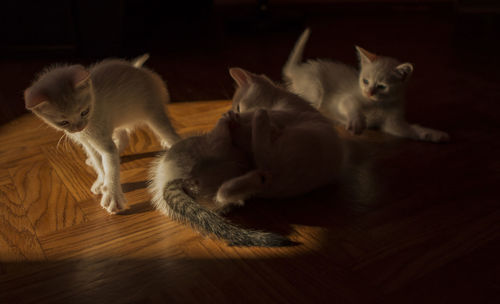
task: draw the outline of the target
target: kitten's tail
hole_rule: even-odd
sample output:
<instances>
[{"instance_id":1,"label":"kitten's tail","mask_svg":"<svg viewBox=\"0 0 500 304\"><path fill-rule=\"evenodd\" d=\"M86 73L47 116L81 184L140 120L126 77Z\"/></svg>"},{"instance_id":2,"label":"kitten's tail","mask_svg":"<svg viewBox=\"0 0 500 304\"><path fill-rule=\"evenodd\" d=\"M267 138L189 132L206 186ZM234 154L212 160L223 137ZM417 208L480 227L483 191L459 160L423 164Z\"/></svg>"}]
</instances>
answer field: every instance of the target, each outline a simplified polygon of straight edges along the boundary
<instances>
[{"instance_id":1,"label":"kitten's tail","mask_svg":"<svg viewBox=\"0 0 500 304\"><path fill-rule=\"evenodd\" d=\"M131 62L132 66L134 66L136 68L141 68L145 62L149 59L150 56L149 53L146 53L142 55L133 59Z\"/></svg>"},{"instance_id":2,"label":"kitten's tail","mask_svg":"<svg viewBox=\"0 0 500 304\"><path fill-rule=\"evenodd\" d=\"M237 226L229 222L214 212L205 208L199 204L184 191L183 186L183 179L176 179L167 183L164 189L162 202L156 202L156 207L172 218L178 221L189 224L196 230L202 233L207 233L214 234L217 238L225 240L232 246L258 246L267 247L290 246L297 244L287 238L273 233L246 229Z\"/></svg>"},{"instance_id":3,"label":"kitten's tail","mask_svg":"<svg viewBox=\"0 0 500 304\"><path fill-rule=\"evenodd\" d=\"M288 79L290 79L291 78L292 70L302 61L303 51L306 43L310 35L310 28L306 28L297 41L283 69L283 76Z\"/></svg>"}]
</instances>

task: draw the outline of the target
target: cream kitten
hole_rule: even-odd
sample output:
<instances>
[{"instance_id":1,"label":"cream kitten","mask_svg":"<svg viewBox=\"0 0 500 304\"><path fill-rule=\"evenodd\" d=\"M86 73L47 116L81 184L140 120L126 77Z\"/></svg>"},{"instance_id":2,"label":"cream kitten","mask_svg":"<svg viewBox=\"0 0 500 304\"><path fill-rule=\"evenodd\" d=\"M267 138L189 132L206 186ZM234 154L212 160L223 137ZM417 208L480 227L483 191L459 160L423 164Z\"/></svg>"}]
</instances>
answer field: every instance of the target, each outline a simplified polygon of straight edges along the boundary
<instances>
[{"instance_id":1,"label":"cream kitten","mask_svg":"<svg viewBox=\"0 0 500 304\"><path fill-rule=\"evenodd\" d=\"M230 223L216 213L205 208L195 200L201 196L211 196L219 210L225 210L232 205L243 205L244 201L252 197L271 198L282 198L302 194L333 182L339 172L343 156L337 135L330 121L324 117L304 100L293 94L278 87L265 77L255 75L241 69L236 68L229 70L238 85L233 101L235 109L239 109L241 113L230 111L221 118L213 130L206 134L185 139L175 144L157 162L151 173L153 177L151 187L154 205L160 210L175 219L189 224L198 231L214 234L218 238L226 240L232 245L245 246L281 246L294 244L289 240L276 234L240 228Z\"/></svg>"},{"instance_id":2,"label":"cream kitten","mask_svg":"<svg viewBox=\"0 0 500 304\"><path fill-rule=\"evenodd\" d=\"M311 31L307 28L297 42L283 70L284 77L288 84L289 90L300 95L306 99L327 116L345 125L346 129L356 134L360 133L366 128L378 128L387 133L397 136L434 142L444 142L449 140L449 135L444 132L408 123L404 117L404 95L406 85L413 71L413 65L409 63L401 63L392 58L376 55L356 46L357 51L360 61L360 72L354 68L343 64L326 60L310 60L305 63L301 63L303 50Z\"/></svg>"},{"instance_id":3,"label":"cream kitten","mask_svg":"<svg viewBox=\"0 0 500 304\"><path fill-rule=\"evenodd\" d=\"M116 59L103 61L87 69L80 65L63 65L50 68L43 72L24 93L26 107L51 126L66 133L70 138L83 146L88 156L87 163L94 168L98 176L91 189L94 194L102 194L101 206L111 213L115 213L126 208L126 201L120 185L119 162L119 154L128 144L128 133L136 124L148 124L168 146L178 141L179 137L173 128L165 112L164 105L170 99L165 85L160 76L150 70L141 67L149 55L144 55L131 62Z\"/></svg>"}]
</instances>

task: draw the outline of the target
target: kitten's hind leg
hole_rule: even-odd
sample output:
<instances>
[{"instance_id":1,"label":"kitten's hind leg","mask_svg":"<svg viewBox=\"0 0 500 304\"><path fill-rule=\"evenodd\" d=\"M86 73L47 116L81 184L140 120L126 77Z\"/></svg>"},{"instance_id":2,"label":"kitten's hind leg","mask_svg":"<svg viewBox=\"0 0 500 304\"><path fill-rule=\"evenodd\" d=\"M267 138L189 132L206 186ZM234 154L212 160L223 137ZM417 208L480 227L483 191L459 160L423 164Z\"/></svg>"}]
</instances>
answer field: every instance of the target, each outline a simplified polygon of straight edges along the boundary
<instances>
[{"instance_id":1,"label":"kitten's hind leg","mask_svg":"<svg viewBox=\"0 0 500 304\"><path fill-rule=\"evenodd\" d=\"M436 143L448 142L450 141L450 137L448 133L441 131L429 128L423 127L419 125L415 124L414 123L411 127L418 135L420 140L433 142Z\"/></svg>"},{"instance_id":2,"label":"kitten's hind leg","mask_svg":"<svg viewBox=\"0 0 500 304\"><path fill-rule=\"evenodd\" d=\"M382 127L383 131L393 135L417 140L428 141L436 143L443 142L448 142L450 138L448 134L444 132L428 128L423 127L415 124L410 124L403 120L404 119L398 118L400 119L388 119Z\"/></svg>"},{"instance_id":3,"label":"kitten's hind leg","mask_svg":"<svg viewBox=\"0 0 500 304\"><path fill-rule=\"evenodd\" d=\"M270 179L268 172L260 170L253 170L243 175L224 182L218 190L216 196L216 204L219 210L225 211L228 207L235 206L243 206L245 200L262 191L263 189L268 183Z\"/></svg>"},{"instance_id":4,"label":"kitten's hind leg","mask_svg":"<svg viewBox=\"0 0 500 304\"><path fill-rule=\"evenodd\" d=\"M113 136L113 140L116 146L117 146L118 152L120 154L126 149L129 143L129 134L127 130L125 129L118 129L114 131Z\"/></svg>"},{"instance_id":5,"label":"kitten's hind leg","mask_svg":"<svg viewBox=\"0 0 500 304\"><path fill-rule=\"evenodd\" d=\"M172 126L170 121L166 114L162 111L163 112L154 113L151 117L148 123L149 127L159 136L162 142L162 146L165 148L169 148L171 146L176 142L180 140L180 137Z\"/></svg>"},{"instance_id":6,"label":"kitten's hind leg","mask_svg":"<svg viewBox=\"0 0 500 304\"><path fill-rule=\"evenodd\" d=\"M397 117L388 117L381 127L382 131L389 134L400 137L415 139L420 139L417 133L404 119Z\"/></svg>"}]
</instances>

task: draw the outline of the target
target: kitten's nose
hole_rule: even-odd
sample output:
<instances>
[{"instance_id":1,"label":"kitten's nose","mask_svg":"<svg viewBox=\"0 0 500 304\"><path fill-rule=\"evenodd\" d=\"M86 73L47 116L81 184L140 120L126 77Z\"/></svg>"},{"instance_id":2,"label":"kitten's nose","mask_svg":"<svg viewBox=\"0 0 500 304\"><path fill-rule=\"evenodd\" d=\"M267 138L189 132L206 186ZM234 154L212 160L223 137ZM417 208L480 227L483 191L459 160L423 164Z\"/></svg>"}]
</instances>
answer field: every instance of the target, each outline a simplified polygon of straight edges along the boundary
<instances>
[{"instance_id":1,"label":"kitten's nose","mask_svg":"<svg viewBox=\"0 0 500 304\"><path fill-rule=\"evenodd\" d=\"M82 130L86 127L86 123L85 122L81 122L76 126L77 132L83 131Z\"/></svg>"}]
</instances>

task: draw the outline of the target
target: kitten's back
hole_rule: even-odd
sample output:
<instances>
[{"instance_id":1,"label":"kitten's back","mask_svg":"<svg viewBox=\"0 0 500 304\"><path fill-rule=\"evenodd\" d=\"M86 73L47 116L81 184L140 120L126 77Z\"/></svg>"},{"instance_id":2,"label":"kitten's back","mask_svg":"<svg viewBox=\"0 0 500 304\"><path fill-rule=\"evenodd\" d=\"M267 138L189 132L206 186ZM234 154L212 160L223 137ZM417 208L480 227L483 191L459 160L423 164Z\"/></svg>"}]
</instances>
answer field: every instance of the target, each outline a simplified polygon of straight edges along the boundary
<instances>
[{"instance_id":1,"label":"kitten's back","mask_svg":"<svg viewBox=\"0 0 500 304\"><path fill-rule=\"evenodd\" d=\"M90 70L94 88L97 94L118 94L122 97L126 97L147 96L153 94L160 94L163 99L168 100L168 95L165 84L159 75L145 68L137 68L127 61L118 59L109 59L101 62L92 67Z\"/></svg>"},{"instance_id":2,"label":"kitten's back","mask_svg":"<svg viewBox=\"0 0 500 304\"><path fill-rule=\"evenodd\" d=\"M295 68L293 72L289 74L288 89L292 92L299 95L312 103L315 107L319 108L325 100L331 99L336 95L341 95L347 92L351 92L357 90L357 84L358 72L354 68L342 63L325 60L310 60L301 64Z\"/></svg>"},{"instance_id":3,"label":"kitten's back","mask_svg":"<svg viewBox=\"0 0 500 304\"><path fill-rule=\"evenodd\" d=\"M98 115L108 115L114 126L131 125L142 122L149 121L151 117L164 116L165 109L164 106L169 100L168 92L165 84L159 75L145 68L136 68L129 62L117 59L105 60L97 64L90 69L92 82L96 101L96 107Z\"/></svg>"}]
</instances>

